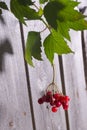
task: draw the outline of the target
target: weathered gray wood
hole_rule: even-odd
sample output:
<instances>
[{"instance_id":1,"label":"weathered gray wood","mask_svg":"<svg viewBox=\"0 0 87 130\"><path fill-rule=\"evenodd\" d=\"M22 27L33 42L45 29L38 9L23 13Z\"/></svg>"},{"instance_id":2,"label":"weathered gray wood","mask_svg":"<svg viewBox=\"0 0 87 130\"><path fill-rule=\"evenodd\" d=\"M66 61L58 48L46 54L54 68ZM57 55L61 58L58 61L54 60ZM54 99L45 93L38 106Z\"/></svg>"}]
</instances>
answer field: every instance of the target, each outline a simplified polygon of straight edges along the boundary
<instances>
[{"instance_id":1,"label":"weathered gray wood","mask_svg":"<svg viewBox=\"0 0 87 130\"><path fill-rule=\"evenodd\" d=\"M87 42L86 44L87 40L87 31L82 31L81 34L82 46L83 52L82 50L83 54L83 60L84 66L85 76L86 86L86 90L87 88ZM84 15L87 15L87 1L85 0L80 0L81 4L80 3L79 8L84 10ZM85 7L85 11L84 9Z\"/></svg>"},{"instance_id":2,"label":"weathered gray wood","mask_svg":"<svg viewBox=\"0 0 87 130\"><path fill-rule=\"evenodd\" d=\"M70 130L82 130L82 129L86 130L87 128L87 122L86 124L87 116L87 112L86 114L87 106L87 86L86 81L87 77L85 77L87 73L86 74L87 64L87 57L86 50L87 52L86 37L86 31L81 33L79 32L71 31L72 41L73 42L68 45L72 45L71 46L75 52L75 54L72 54L67 56L63 56L63 67L65 79L65 84L66 92L69 96L70 94L71 99L69 112L69 116ZM82 2L79 7L80 9L87 5L87 1L85 0L80 0L80 2ZM86 16L87 14L87 9L85 12ZM85 42L85 44L83 43L81 42ZM85 37L84 35L85 33ZM81 37L82 35L82 39ZM86 46L83 46L84 45ZM83 49L85 50L82 50Z\"/></svg>"},{"instance_id":3,"label":"weathered gray wood","mask_svg":"<svg viewBox=\"0 0 87 130\"><path fill-rule=\"evenodd\" d=\"M82 130L82 129L86 130L87 128L87 122L86 124L87 116L87 112L86 114L87 106L87 94L85 81L84 72L83 61L82 50L81 37L81 33L79 32L71 31L71 35L72 39L71 40L72 42L70 44L72 48L75 52L75 54L70 54L66 56L63 56L63 66L65 81L66 92L71 98L70 106L69 111L69 116L70 130Z\"/></svg>"},{"instance_id":4,"label":"weathered gray wood","mask_svg":"<svg viewBox=\"0 0 87 130\"><path fill-rule=\"evenodd\" d=\"M44 60L44 61L39 62L34 59L34 62L35 68L28 66L28 71L27 71L24 61L22 43L21 38L20 27L18 22L14 16L10 13L6 11L5 10L0 20L0 130L11 130L9 129L15 130L70 130L87 130L87 112L86 114L87 106L87 88L85 80L85 76L86 76L84 68L84 65L86 70L86 63L85 65L83 61L84 59L82 49L82 44L81 33L79 32L71 31L72 42L69 44L71 47L75 52L75 54L70 54L62 57L63 68L59 66L59 61L57 56L55 56L55 62L54 60L56 71L56 77L55 81L60 89L61 91L62 87L63 83L64 83L64 88L66 92L66 94L70 96L71 99L69 108L68 112L68 116L69 120L66 120L65 114L62 108L56 113L52 113L50 109L47 109L45 104L41 105L40 106L37 102L38 98L42 95L45 90L47 85L52 81L52 68L49 62L46 58L43 51L42 52L42 56ZM25 41L27 36L27 32L33 30L41 31L44 27L41 22L37 21L36 22L30 21L32 22L28 22L28 27L24 27L24 33ZM85 48L85 54L86 58L85 61L87 58L87 47L86 43L87 39L87 31L85 31L83 35L84 36ZM29 72L31 89L29 91L33 95L28 95L28 91L27 87L28 86L27 81L29 77L26 74L26 70L28 74ZM82 7L87 5L87 1L85 0L79 0L83 3L78 7ZM30 104L29 99L32 96L33 110L30 111ZM41 34L43 41L48 32L49 31L45 31L47 32ZM33 118L33 125L36 125L32 127L32 116ZM70 128L67 127L67 122L69 122L69 126ZM61 83L61 77L63 82L64 79L64 81L65 82ZM7 0L7 1L9 5L9 1ZM64 73L64 77L62 77L63 75ZM59 70L62 69L64 70ZM34 114L33 112L34 109Z\"/></svg>"},{"instance_id":5,"label":"weathered gray wood","mask_svg":"<svg viewBox=\"0 0 87 130\"><path fill-rule=\"evenodd\" d=\"M66 130L66 124L64 111L61 109L59 109L59 110L56 114L51 112L51 110L49 110L46 108L46 104L40 105L39 105L37 101L38 99L39 98L40 98L42 94L45 90L47 86L52 80L52 68L49 62L45 56L43 51L42 53L42 56L44 60L45 61L36 61L34 58L34 62L35 68L33 68L29 66L29 70L30 80L32 96L34 111L35 120L36 126L36 130ZM27 32L32 30L36 30L39 31L43 30L44 27L42 23L38 21L34 22L32 21L27 23L28 25L28 30L25 26L24 28L24 32L25 38L25 40L27 36ZM56 76L56 81L60 89L61 89L61 83L59 67L58 61L58 57L56 55L55 60ZM46 33L42 33L42 38L44 39L45 37L48 33L48 31L44 32Z\"/></svg>"},{"instance_id":6,"label":"weathered gray wood","mask_svg":"<svg viewBox=\"0 0 87 130\"><path fill-rule=\"evenodd\" d=\"M20 28L19 23L14 16L10 13L6 11L4 11L2 16L4 20L4 24L3 24L0 19L0 130L33 130L32 125L32 121L31 117L29 101L27 85L25 69L24 63L22 46L21 41ZM6 1L9 2L8 0Z\"/></svg>"}]
</instances>

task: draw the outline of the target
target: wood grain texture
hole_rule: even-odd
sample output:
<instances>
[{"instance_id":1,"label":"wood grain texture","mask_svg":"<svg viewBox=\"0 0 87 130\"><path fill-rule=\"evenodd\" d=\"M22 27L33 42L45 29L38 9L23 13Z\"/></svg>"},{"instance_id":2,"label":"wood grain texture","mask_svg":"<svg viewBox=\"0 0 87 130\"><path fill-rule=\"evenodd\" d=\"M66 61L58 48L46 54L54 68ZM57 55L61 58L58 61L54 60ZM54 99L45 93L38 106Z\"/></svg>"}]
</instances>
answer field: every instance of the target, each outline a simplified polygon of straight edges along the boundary
<instances>
[{"instance_id":1,"label":"wood grain texture","mask_svg":"<svg viewBox=\"0 0 87 130\"><path fill-rule=\"evenodd\" d=\"M4 22L0 20L0 130L33 130L32 125L32 121L31 117L29 100L28 93L26 77L25 70L23 54L22 46L21 41L20 28L19 23L13 15L7 11L4 11L2 17L4 21ZM10 2L7 0L7 4L8 3Z\"/></svg>"},{"instance_id":2,"label":"wood grain texture","mask_svg":"<svg viewBox=\"0 0 87 130\"><path fill-rule=\"evenodd\" d=\"M25 43L27 36L27 32L35 30L36 31L40 31L45 28L42 22L38 21L34 22L34 21L27 22L28 27L23 26L23 30L21 30L18 22L16 18L12 14L5 10L0 18L0 130L87 130L87 92L86 73L87 65L86 67L87 59L87 31L83 32L83 40L82 37L81 32L70 31L71 37L72 37L70 45L75 54L62 55L62 57L60 61L56 54L54 62L56 71L56 76L55 81L61 91L63 90L63 92L70 96L71 99L69 109L66 113L60 108L57 113L52 113L50 109L48 109L46 104L40 105L37 103L38 98L42 96L47 86L52 80L52 67L46 57L42 47L42 53L43 61L38 61L33 59L35 67L33 68L26 64L24 60L24 55ZM87 5L87 0L78 0L82 2L78 8L81 8ZM47 29L46 32L40 34L43 40L49 33ZM9 6L9 0L5 0L7 3ZM84 41L84 51L83 48L83 43ZM87 9L84 13L86 14ZM85 59L84 57L85 54ZM30 78L30 83L29 81Z\"/></svg>"},{"instance_id":3,"label":"wood grain texture","mask_svg":"<svg viewBox=\"0 0 87 130\"><path fill-rule=\"evenodd\" d=\"M84 70L85 76L86 88L87 90L87 31L83 31L82 30L81 35L82 48L83 58ZM85 0L80 0L78 1L82 3L79 5L79 9L82 10L83 14L86 15L87 15L87 1Z\"/></svg>"},{"instance_id":4,"label":"wood grain texture","mask_svg":"<svg viewBox=\"0 0 87 130\"><path fill-rule=\"evenodd\" d=\"M71 94L72 92L71 100L72 98L70 108L71 108L69 112L69 118L71 129L75 129L78 130L82 129L86 130L87 128L86 119L87 121L87 115L86 111L87 107L87 46L86 42L87 36L87 31L83 31L82 30L81 35L79 31L78 34L75 34L78 32L74 32L74 30L71 34L72 38L72 46L75 51L75 55L67 56L64 59L65 73L66 90ZM85 0L77 0L81 3L78 8L81 9L85 9L83 8L87 6L87 1ZM87 15L87 8L84 12L85 15ZM73 87L70 86L73 85ZM71 87L71 91L70 89ZM67 60L66 58L67 57Z\"/></svg>"},{"instance_id":5,"label":"wood grain texture","mask_svg":"<svg viewBox=\"0 0 87 130\"><path fill-rule=\"evenodd\" d=\"M51 112L51 110L46 108L46 104L40 105L38 104L37 100L42 96L45 91L46 88L49 83L51 83L52 79L52 68L43 51L43 47L42 49L42 53L43 61L37 61L34 59L33 59L35 67L35 68L30 67L30 66L28 67L29 71L30 79L31 88L33 104L34 114L36 126L36 130L66 130L66 126L65 115L64 111L61 109L59 109L58 113L55 113L57 114ZM29 31L30 31L34 30L39 31L43 30L44 26L40 21L33 22L34 21L26 23L28 24L28 29L25 26L24 29L24 33L25 39L26 41L27 33ZM55 80L61 90L61 85L60 72L59 67L58 58L59 57L55 56L55 60L54 64L55 62L56 74L56 78ZM49 33L47 29L46 32L41 34L43 41L44 39L47 35Z\"/></svg>"},{"instance_id":6,"label":"wood grain texture","mask_svg":"<svg viewBox=\"0 0 87 130\"><path fill-rule=\"evenodd\" d=\"M70 54L66 56L63 56L63 67L64 73L65 85L67 96L68 94L71 98L70 106L69 111L69 116L70 130L82 130L82 129L86 130L87 128L87 122L86 124L87 116L87 112L86 114L87 106L87 94L85 80L84 72L83 61L82 50L81 37L81 33L79 32L71 31L71 35L72 39L70 40L73 41L69 44L71 44L71 48L74 50L75 54Z\"/></svg>"}]
</instances>

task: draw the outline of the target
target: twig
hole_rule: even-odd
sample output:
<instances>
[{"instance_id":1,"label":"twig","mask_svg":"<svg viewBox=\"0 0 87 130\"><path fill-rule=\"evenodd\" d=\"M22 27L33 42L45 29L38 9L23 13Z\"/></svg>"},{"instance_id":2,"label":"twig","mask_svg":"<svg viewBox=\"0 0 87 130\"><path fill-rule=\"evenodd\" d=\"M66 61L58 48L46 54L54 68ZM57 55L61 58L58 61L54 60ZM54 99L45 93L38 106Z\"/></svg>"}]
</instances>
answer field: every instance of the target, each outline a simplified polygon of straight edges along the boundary
<instances>
[{"instance_id":1,"label":"twig","mask_svg":"<svg viewBox=\"0 0 87 130\"><path fill-rule=\"evenodd\" d=\"M44 32L47 28L46 26L41 32L40 30L40 33Z\"/></svg>"},{"instance_id":2,"label":"twig","mask_svg":"<svg viewBox=\"0 0 87 130\"><path fill-rule=\"evenodd\" d=\"M53 71L53 78L52 82L54 83L55 77L55 71L54 64L52 65Z\"/></svg>"}]
</instances>

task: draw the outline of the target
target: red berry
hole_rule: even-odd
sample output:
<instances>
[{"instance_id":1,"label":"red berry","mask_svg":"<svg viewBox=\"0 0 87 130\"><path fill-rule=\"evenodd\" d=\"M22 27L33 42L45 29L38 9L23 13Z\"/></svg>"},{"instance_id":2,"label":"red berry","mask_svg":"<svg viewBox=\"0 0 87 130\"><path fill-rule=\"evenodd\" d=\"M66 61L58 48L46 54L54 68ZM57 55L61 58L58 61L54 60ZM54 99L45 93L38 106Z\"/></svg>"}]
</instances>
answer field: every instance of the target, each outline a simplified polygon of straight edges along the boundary
<instances>
[{"instance_id":1,"label":"red berry","mask_svg":"<svg viewBox=\"0 0 87 130\"><path fill-rule=\"evenodd\" d=\"M52 97L50 101L50 105L52 106L55 105L53 97Z\"/></svg>"},{"instance_id":2,"label":"red berry","mask_svg":"<svg viewBox=\"0 0 87 130\"><path fill-rule=\"evenodd\" d=\"M50 102L51 101L51 97L50 96L46 96L46 102Z\"/></svg>"},{"instance_id":3,"label":"red berry","mask_svg":"<svg viewBox=\"0 0 87 130\"><path fill-rule=\"evenodd\" d=\"M68 106L68 102L67 104L63 104L63 108L64 110L68 110L69 104Z\"/></svg>"},{"instance_id":4,"label":"red berry","mask_svg":"<svg viewBox=\"0 0 87 130\"><path fill-rule=\"evenodd\" d=\"M62 104L66 102L65 97L64 96L60 96L60 101Z\"/></svg>"},{"instance_id":5,"label":"red berry","mask_svg":"<svg viewBox=\"0 0 87 130\"><path fill-rule=\"evenodd\" d=\"M58 108L54 106L53 108L52 106L52 110L51 108L52 112L57 112Z\"/></svg>"},{"instance_id":6,"label":"red berry","mask_svg":"<svg viewBox=\"0 0 87 130\"><path fill-rule=\"evenodd\" d=\"M48 96L52 96L52 92L51 91L47 91L46 95Z\"/></svg>"},{"instance_id":7,"label":"red berry","mask_svg":"<svg viewBox=\"0 0 87 130\"><path fill-rule=\"evenodd\" d=\"M43 104L43 99L41 98L39 98L38 101L39 104Z\"/></svg>"},{"instance_id":8,"label":"red berry","mask_svg":"<svg viewBox=\"0 0 87 130\"><path fill-rule=\"evenodd\" d=\"M55 105L57 106L55 107L60 107L61 105L61 104L58 100Z\"/></svg>"},{"instance_id":9,"label":"red berry","mask_svg":"<svg viewBox=\"0 0 87 130\"><path fill-rule=\"evenodd\" d=\"M51 101L50 104L52 107L54 104L54 102Z\"/></svg>"},{"instance_id":10,"label":"red berry","mask_svg":"<svg viewBox=\"0 0 87 130\"><path fill-rule=\"evenodd\" d=\"M50 91L49 90L46 94L46 102L50 102L52 97L52 92Z\"/></svg>"},{"instance_id":11,"label":"red berry","mask_svg":"<svg viewBox=\"0 0 87 130\"><path fill-rule=\"evenodd\" d=\"M58 100L60 96L60 94L56 93L53 95L54 98Z\"/></svg>"},{"instance_id":12,"label":"red berry","mask_svg":"<svg viewBox=\"0 0 87 130\"><path fill-rule=\"evenodd\" d=\"M46 103L46 95L43 95L42 99L44 103L45 101Z\"/></svg>"},{"instance_id":13,"label":"red berry","mask_svg":"<svg viewBox=\"0 0 87 130\"><path fill-rule=\"evenodd\" d=\"M64 97L65 101L70 101L70 100L69 96L66 96Z\"/></svg>"}]
</instances>

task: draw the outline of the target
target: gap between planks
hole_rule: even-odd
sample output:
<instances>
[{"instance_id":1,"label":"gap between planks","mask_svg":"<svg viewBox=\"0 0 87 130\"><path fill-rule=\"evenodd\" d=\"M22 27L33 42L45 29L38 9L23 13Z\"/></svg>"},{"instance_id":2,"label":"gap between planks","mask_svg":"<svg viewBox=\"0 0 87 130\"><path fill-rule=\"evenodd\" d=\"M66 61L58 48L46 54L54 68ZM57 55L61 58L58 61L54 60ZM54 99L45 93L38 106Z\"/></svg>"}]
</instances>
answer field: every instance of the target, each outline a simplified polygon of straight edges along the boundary
<instances>
[{"instance_id":1,"label":"gap between planks","mask_svg":"<svg viewBox=\"0 0 87 130\"><path fill-rule=\"evenodd\" d=\"M36 126L35 121L34 112L32 100L32 95L30 85L29 73L28 66L25 60L25 59L24 57L24 61L26 74L27 86L28 86L27 89L28 87L28 92L29 96L30 106L31 114L32 118L33 130L36 130ZM23 56L25 57L25 46L24 33L22 24L19 22L20 28L21 38L23 51Z\"/></svg>"},{"instance_id":2,"label":"gap between planks","mask_svg":"<svg viewBox=\"0 0 87 130\"><path fill-rule=\"evenodd\" d=\"M61 78L62 90L64 95L66 95L65 81L64 76L63 65L62 56L58 56L59 62L60 74ZM67 130L70 130L69 118L68 111L65 111L65 115L66 123Z\"/></svg>"}]
</instances>

